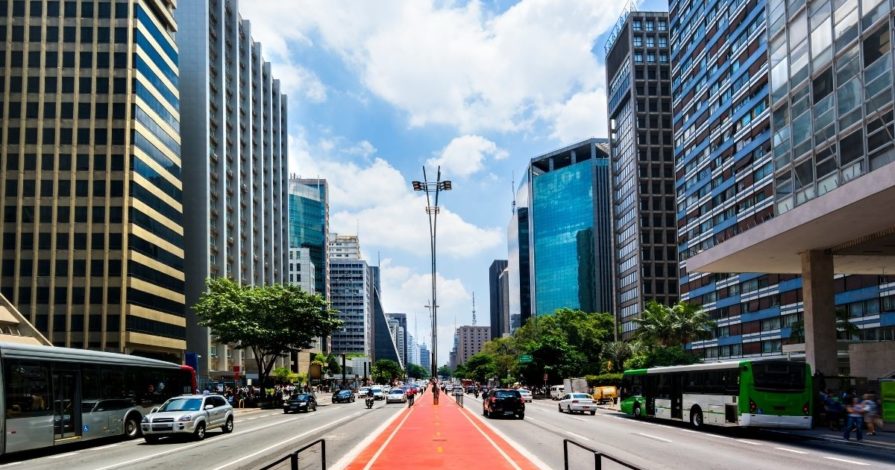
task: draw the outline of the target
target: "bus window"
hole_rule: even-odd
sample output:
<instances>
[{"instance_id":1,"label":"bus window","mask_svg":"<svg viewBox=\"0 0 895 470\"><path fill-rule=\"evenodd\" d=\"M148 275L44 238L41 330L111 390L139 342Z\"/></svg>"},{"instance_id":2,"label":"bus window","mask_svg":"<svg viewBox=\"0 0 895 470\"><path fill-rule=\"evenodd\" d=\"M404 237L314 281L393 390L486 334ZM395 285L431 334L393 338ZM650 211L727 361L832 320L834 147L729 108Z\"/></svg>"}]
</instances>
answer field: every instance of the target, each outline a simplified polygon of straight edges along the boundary
<instances>
[{"instance_id":1,"label":"bus window","mask_svg":"<svg viewBox=\"0 0 895 470\"><path fill-rule=\"evenodd\" d=\"M642 380L643 376L639 375L629 375L623 377L621 393L621 396L624 397L642 395L643 392L642 387Z\"/></svg>"},{"instance_id":2,"label":"bus window","mask_svg":"<svg viewBox=\"0 0 895 470\"><path fill-rule=\"evenodd\" d=\"M752 364L754 385L756 390L769 391L783 391L802 392L805 388L805 364L798 363L778 362L756 362Z\"/></svg>"},{"instance_id":3,"label":"bus window","mask_svg":"<svg viewBox=\"0 0 895 470\"><path fill-rule=\"evenodd\" d=\"M49 390L48 370L46 366L25 363L18 361L6 361L7 365L5 377L6 389L6 418L42 416L51 414Z\"/></svg>"}]
</instances>

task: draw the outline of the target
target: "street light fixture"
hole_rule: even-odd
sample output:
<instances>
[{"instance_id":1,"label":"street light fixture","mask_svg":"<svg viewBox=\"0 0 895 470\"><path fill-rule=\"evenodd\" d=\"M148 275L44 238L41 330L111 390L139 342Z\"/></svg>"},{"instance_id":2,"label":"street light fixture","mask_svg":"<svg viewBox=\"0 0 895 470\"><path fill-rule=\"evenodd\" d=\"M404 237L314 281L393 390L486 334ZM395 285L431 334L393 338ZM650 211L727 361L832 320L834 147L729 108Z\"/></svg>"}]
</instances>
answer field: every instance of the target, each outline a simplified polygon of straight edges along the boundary
<instances>
[{"instance_id":1,"label":"street light fixture","mask_svg":"<svg viewBox=\"0 0 895 470\"><path fill-rule=\"evenodd\" d=\"M438 167L435 181L428 181L426 174L426 169L424 165L423 170L423 181L412 181L413 191L425 192L427 202L426 211L429 220L431 260L431 278L432 284L431 303L432 331L431 372L432 378L437 377L437 325L436 260L436 240L437 216L440 211L438 204L440 191L448 191L452 189L452 184L450 180L441 180L440 166ZM434 193L434 207L432 203L430 193Z\"/></svg>"}]
</instances>

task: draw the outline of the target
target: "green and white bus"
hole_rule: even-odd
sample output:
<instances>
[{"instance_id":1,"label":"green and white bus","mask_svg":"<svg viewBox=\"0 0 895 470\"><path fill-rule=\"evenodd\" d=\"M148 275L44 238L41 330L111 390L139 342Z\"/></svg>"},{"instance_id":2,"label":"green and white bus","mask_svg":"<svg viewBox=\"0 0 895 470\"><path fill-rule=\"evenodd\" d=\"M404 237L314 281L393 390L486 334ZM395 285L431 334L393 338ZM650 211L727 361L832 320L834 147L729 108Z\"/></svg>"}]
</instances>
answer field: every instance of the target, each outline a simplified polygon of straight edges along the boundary
<instances>
[{"instance_id":1,"label":"green and white bus","mask_svg":"<svg viewBox=\"0 0 895 470\"><path fill-rule=\"evenodd\" d=\"M757 427L809 429L812 425L812 376L807 363L778 359L757 359L632 370L624 372L621 393L621 411L635 417L651 417L687 422L698 428L707 425L730 427Z\"/></svg>"}]
</instances>

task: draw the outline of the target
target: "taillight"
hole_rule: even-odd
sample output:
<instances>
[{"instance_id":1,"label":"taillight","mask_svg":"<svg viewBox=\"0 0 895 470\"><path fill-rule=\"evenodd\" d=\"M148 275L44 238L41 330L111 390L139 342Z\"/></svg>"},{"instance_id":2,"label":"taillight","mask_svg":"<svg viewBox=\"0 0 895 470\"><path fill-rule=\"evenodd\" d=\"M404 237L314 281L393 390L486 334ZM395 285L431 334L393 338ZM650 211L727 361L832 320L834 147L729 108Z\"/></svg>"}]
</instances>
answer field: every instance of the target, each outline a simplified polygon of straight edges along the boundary
<instances>
[{"instance_id":1,"label":"taillight","mask_svg":"<svg viewBox=\"0 0 895 470\"><path fill-rule=\"evenodd\" d=\"M755 414L757 410L757 405L751 398L749 401L749 407L750 413Z\"/></svg>"},{"instance_id":2,"label":"taillight","mask_svg":"<svg viewBox=\"0 0 895 470\"><path fill-rule=\"evenodd\" d=\"M573 400L572 403L575 404L576 404L580 402L577 400Z\"/></svg>"},{"instance_id":3,"label":"taillight","mask_svg":"<svg viewBox=\"0 0 895 470\"><path fill-rule=\"evenodd\" d=\"M809 415L810 408L808 403L807 402L803 404L803 408L802 409L805 416Z\"/></svg>"},{"instance_id":4,"label":"taillight","mask_svg":"<svg viewBox=\"0 0 895 470\"><path fill-rule=\"evenodd\" d=\"M490 400L491 404L496 403L496 397L491 397Z\"/></svg>"}]
</instances>

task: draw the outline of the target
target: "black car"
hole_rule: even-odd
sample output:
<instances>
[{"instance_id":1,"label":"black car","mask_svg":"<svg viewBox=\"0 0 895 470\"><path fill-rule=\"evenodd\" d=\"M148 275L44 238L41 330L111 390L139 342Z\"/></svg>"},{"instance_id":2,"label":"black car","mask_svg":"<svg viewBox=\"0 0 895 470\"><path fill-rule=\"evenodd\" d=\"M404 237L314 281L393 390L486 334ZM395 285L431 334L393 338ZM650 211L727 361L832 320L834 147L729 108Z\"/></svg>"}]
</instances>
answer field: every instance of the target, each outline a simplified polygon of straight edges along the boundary
<instances>
[{"instance_id":1,"label":"black car","mask_svg":"<svg viewBox=\"0 0 895 470\"><path fill-rule=\"evenodd\" d=\"M349 389L344 389L338 391L333 394L332 399L332 403L347 403L355 401L355 397L353 392Z\"/></svg>"},{"instance_id":2,"label":"black car","mask_svg":"<svg viewBox=\"0 0 895 470\"><path fill-rule=\"evenodd\" d=\"M284 406L284 413L305 411L303 412L316 411L317 407L317 402L313 395L309 394L299 394L285 401Z\"/></svg>"},{"instance_id":3,"label":"black car","mask_svg":"<svg viewBox=\"0 0 895 470\"><path fill-rule=\"evenodd\" d=\"M509 389L495 389L487 392L483 397L483 413L487 418L506 416L516 417L520 419L524 419L525 407L525 402L521 395L517 390Z\"/></svg>"}]
</instances>

